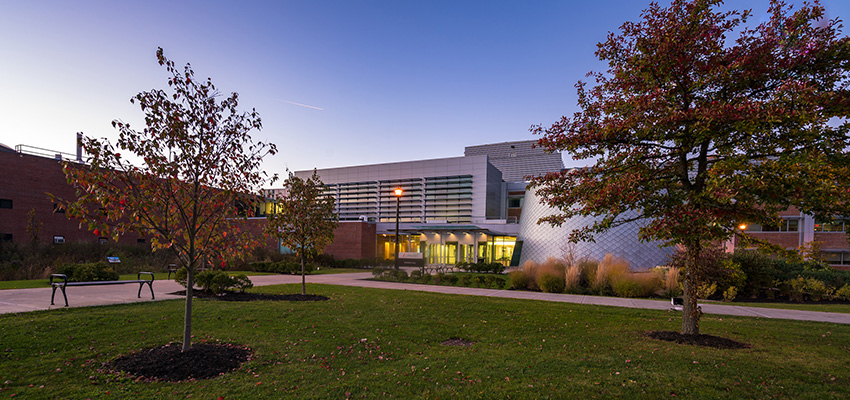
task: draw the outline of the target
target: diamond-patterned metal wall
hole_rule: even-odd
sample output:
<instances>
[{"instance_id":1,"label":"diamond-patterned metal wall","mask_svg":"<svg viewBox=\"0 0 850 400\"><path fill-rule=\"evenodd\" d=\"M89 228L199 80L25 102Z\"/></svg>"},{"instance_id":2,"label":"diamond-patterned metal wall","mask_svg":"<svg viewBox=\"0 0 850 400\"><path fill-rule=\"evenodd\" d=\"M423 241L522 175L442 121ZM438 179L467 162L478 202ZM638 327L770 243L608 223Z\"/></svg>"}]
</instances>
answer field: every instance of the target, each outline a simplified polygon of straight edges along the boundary
<instances>
[{"instance_id":1,"label":"diamond-patterned metal wall","mask_svg":"<svg viewBox=\"0 0 850 400\"><path fill-rule=\"evenodd\" d=\"M518 237L523 243L520 265L529 260L540 263L551 257L561 258L569 251L578 258L585 257L601 261L608 252L627 261L633 270L642 270L665 264L667 260L667 255L673 252L672 247L660 248L658 242L641 242L638 238L639 223L634 223L620 226L596 236L596 242L583 242L571 244L567 240L571 232L592 223L593 219L588 217L578 217L570 219L559 227L553 227L547 223L537 224L539 218L554 214L555 210L541 203L532 189L526 192L521 216Z\"/></svg>"}]
</instances>

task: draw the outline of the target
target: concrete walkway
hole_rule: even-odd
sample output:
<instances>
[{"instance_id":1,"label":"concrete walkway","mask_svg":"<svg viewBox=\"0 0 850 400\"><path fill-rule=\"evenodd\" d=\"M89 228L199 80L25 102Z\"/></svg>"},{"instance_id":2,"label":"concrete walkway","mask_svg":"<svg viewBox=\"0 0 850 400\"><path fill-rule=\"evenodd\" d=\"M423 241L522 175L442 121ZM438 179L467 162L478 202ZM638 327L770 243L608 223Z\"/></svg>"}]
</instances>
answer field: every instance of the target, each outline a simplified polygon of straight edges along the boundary
<instances>
[{"instance_id":1,"label":"concrete walkway","mask_svg":"<svg viewBox=\"0 0 850 400\"><path fill-rule=\"evenodd\" d=\"M364 287L383 289L423 291L437 293L494 297L597 305L647 309L666 310L670 308L669 301L532 292L460 287L399 283L367 280L373 276L370 272L358 273L315 275L306 276L309 283ZM744 316L778 319L816 321L845 324L850 324L850 314L750 307L710 303L705 303L700 305L705 314ZM140 299L136 297L139 285L133 284L120 285L73 287L66 288L69 306L77 307L151 301L149 288L144 287ZM0 290L0 314L60 308L64 308L64 300L59 289L56 294L55 305L50 305L51 288ZM178 299L183 297L169 294L184 289L172 280L158 280L153 283L156 300ZM264 275L250 277L255 286L297 283L301 283L301 277L292 275Z\"/></svg>"}]
</instances>

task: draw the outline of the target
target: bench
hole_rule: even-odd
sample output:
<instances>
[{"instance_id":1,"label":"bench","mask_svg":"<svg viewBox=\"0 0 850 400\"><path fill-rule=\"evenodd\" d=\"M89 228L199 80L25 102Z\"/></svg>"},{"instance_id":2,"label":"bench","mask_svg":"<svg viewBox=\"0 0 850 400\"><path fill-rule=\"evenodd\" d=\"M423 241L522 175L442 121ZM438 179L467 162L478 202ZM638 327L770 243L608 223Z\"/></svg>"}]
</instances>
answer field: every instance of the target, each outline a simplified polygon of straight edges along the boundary
<instances>
[{"instance_id":1,"label":"bench","mask_svg":"<svg viewBox=\"0 0 850 400\"><path fill-rule=\"evenodd\" d=\"M166 270L168 273L167 279L171 280L171 275L174 274L176 275L176 272L178 269L176 265L177 264L168 264Z\"/></svg>"},{"instance_id":2,"label":"bench","mask_svg":"<svg viewBox=\"0 0 850 400\"><path fill-rule=\"evenodd\" d=\"M679 297L673 297L672 299L671 297L671 302L672 306L671 309L677 311L682 311L684 303L684 302L683 298Z\"/></svg>"},{"instance_id":3,"label":"bench","mask_svg":"<svg viewBox=\"0 0 850 400\"><path fill-rule=\"evenodd\" d=\"M54 305L54 301L55 293L57 288L61 289L65 302L65 306L68 307L68 300L66 294L66 287L71 286L88 286L111 285L136 283L140 284L137 296L139 299L143 287L146 283L148 285L153 299L155 299L153 290L152 289L152 284L154 280L154 274L151 272L139 272L137 276L137 280L98 281L82 282L68 282L67 275L63 274L50 274L50 285L52 286L51 305ZM140 275L145 274L150 275L150 279L142 279ZM54 278L61 278L61 281L58 280L54 281Z\"/></svg>"}]
</instances>

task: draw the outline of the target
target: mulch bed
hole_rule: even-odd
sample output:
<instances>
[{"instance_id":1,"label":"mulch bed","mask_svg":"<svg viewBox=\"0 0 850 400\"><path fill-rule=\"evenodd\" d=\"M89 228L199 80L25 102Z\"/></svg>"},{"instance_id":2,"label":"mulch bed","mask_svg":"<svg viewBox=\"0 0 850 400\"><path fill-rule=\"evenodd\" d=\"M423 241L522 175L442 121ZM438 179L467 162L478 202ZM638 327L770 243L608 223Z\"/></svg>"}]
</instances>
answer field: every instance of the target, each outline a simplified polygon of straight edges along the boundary
<instances>
[{"instance_id":1,"label":"mulch bed","mask_svg":"<svg viewBox=\"0 0 850 400\"><path fill-rule=\"evenodd\" d=\"M709 335L699 334L701 335L684 335L678 332L668 331L649 331L646 335L654 339L673 342L683 344L723 349L738 349L751 348L752 346L748 344L735 341L730 339Z\"/></svg>"},{"instance_id":2,"label":"mulch bed","mask_svg":"<svg viewBox=\"0 0 850 400\"><path fill-rule=\"evenodd\" d=\"M305 295L297 294L267 294L243 292L228 292L218 295L209 292L193 290L193 298L206 298L224 301L244 302L249 301L260 301L264 300L271 301L322 301L329 300L327 296L309 294ZM182 291L174 292L168 294L185 296L187 291Z\"/></svg>"},{"instance_id":3,"label":"mulch bed","mask_svg":"<svg viewBox=\"0 0 850 400\"><path fill-rule=\"evenodd\" d=\"M143 350L118 358L107 364L108 369L114 372L125 372L142 381L164 381L175 382L191 380L209 379L237 369L244 362L250 359L251 352L249 349L229 344L197 343L188 352L181 352L182 345L177 342L167 345ZM228 292L218 295L202 291L193 291L193 297L238 302L267 300L276 301L322 301L330 299L323 295L280 294L271 294ZM169 294L186 296L185 290Z\"/></svg>"},{"instance_id":4,"label":"mulch bed","mask_svg":"<svg viewBox=\"0 0 850 400\"><path fill-rule=\"evenodd\" d=\"M249 349L228 344L197 343L193 345L187 352L181 352L182 344L178 343L173 343L168 345L147 349L117 358L108 364L109 370L126 372L142 381L165 381L174 382L192 380L209 379L237 369L244 362L250 359L251 353Z\"/></svg>"}]
</instances>

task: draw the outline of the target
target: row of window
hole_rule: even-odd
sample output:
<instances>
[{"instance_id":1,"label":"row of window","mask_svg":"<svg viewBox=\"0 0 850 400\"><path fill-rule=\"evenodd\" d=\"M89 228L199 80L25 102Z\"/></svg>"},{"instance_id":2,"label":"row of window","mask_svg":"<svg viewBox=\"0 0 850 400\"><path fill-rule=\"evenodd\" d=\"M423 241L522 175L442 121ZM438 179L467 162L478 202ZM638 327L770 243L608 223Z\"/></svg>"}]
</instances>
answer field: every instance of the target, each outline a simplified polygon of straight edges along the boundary
<instances>
[{"instance_id":1,"label":"row of window","mask_svg":"<svg viewBox=\"0 0 850 400\"><path fill-rule=\"evenodd\" d=\"M785 219L778 225L748 224L745 229L746 231L753 232L798 232L800 221L797 219ZM815 221L814 226L814 232L846 232L848 227L850 229L850 220L844 219L837 219L829 222Z\"/></svg>"}]
</instances>

